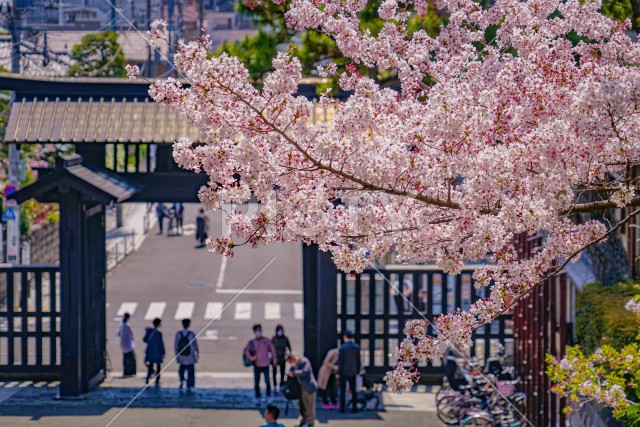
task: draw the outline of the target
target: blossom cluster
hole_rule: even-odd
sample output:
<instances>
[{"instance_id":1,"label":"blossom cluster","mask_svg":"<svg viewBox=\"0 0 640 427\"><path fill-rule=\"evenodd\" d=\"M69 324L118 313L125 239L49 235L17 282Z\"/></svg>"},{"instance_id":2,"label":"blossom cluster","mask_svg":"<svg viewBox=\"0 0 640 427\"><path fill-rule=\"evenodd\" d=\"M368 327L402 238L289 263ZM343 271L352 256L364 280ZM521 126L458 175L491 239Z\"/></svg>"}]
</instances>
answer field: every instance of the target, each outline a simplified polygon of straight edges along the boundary
<instances>
[{"instance_id":1,"label":"blossom cluster","mask_svg":"<svg viewBox=\"0 0 640 427\"><path fill-rule=\"evenodd\" d=\"M438 336L411 337L399 350L398 370L387 377L397 389L406 387L413 375L405 365L437 357L448 347L467 348L473 330L508 309L557 266L558 260L575 259L582 249L606 235L608 229L600 222L572 223L566 216L581 209L578 194L584 189L598 189L606 197L599 205L606 208L637 205L636 190L627 172L640 156L640 67L640 48L624 33L628 25L600 15L601 1L559 0L498 0L487 10L474 0L435 0L436 7L449 13L449 23L434 37L421 30L409 34L406 24L409 14L424 11L426 2L385 0L378 11L385 24L377 34L360 30L358 17L367 2L332 0L291 0L285 20L294 30L315 29L332 37L343 54L354 62L338 75L340 88L352 94L342 101L323 96L320 105L333 113L331 123L317 122L313 102L296 94L302 73L301 63L288 52L279 53L261 89L250 83L248 70L235 57L209 55L210 39L178 44L174 63L190 86L171 79L152 83L149 94L154 100L176 109L202 132L204 145L182 138L174 146L174 160L184 168L208 175L209 183L198 194L206 209L216 209L227 203L245 203L253 196L262 204L259 216L232 215L229 223L237 238L255 246L277 242L313 242L332 254L338 268L360 273L371 261L393 250L405 262L433 261L450 274L459 273L466 263L492 254L496 264L478 269L474 276L479 286L492 286L491 296L472 305L468 311L446 314L437 320ZM546 247L527 256L518 253L512 238L519 233L546 235ZM359 74L357 64L372 67L397 75L401 88L399 92ZM227 235L210 241L210 249L231 256L234 246ZM161 39L166 27L157 23L149 37ZM339 72L332 66L322 69L327 75Z\"/></svg>"},{"instance_id":2,"label":"blossom cluster","mask_svg":"<svg viewBox=\"0 0 640 427\"><path fill-rule=\"evenodd\" d=\"M630 405L638 405L630 398L636 394L635 390L640 386L637 374L640 370L640 351L635 343L622 349L615 349L609 346L603 346L590 355L583 354L579 347L568 347L566 356L559 360L552 356L548 355L546 361L548 365L547 372L553 384L551 391L561 396L568 398L571 403L581 405L589 401L593 401L611 408L618 417L623 416ZM565 411L572 411L574 408L568 407ZM629 397L628 392L633 393Z\"/></svg>"}]
</instances>

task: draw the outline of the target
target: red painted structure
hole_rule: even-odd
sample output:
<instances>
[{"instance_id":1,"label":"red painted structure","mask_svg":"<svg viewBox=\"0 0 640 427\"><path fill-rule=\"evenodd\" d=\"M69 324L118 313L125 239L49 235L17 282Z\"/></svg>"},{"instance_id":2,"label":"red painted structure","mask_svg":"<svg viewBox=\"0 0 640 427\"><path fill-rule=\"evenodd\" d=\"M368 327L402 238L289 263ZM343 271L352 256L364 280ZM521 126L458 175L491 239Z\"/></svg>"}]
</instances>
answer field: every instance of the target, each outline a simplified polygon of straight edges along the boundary
<instances>
[{"instance_id":1,"label":"red painted structure","mask_svg":"<svg viewBox=\"0 0 640 427\"><path fill-rule=\"evenodd\" d=\"M565 347L571 343L573 336L572 308L573 294L573 286L567 275L563 273L550 279L533 291L529 296L518 303L514 309L515 373L523 379L523 391L528 396L526 417L536 426L564 426L568 423L562 409L567 402L551 392L551 384L545 372L545 355L550 354L561 358L565 352ZM538 236L531 237L521 236L517 243L521 254L530 254L532 250L542 244L543 239Z\"/></svg>"}]
</instances>

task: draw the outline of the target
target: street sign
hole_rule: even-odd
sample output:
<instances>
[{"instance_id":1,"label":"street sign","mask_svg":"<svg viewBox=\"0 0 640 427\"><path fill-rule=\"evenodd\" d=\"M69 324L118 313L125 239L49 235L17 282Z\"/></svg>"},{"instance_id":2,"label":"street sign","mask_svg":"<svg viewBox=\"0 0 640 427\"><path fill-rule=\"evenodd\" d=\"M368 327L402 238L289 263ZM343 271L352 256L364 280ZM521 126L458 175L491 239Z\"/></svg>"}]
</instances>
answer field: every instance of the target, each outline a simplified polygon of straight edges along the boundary
<instances>
[{"instance_id":1,"label":"street sign","mask_svg":"<svg viewBox=\"0 0 640 427\"><path fill-rule=\"evenodd\" d=\"M6 220L7 224L7 251L6 249L7 262L17 264L19 263L20 249L20 238L19 215L19 210L17 202L12 199L5 199L5 206L7 206L7 211L11 210L13 219L10 218Z\"/></svg>"},{"instance_id":2,"label":"street sign","mask_svg":"<svg viewBox=\"0 0 640 427\"><path fill-rule=\"evenodd\" d=\"M14 212L12 207L9 206L5 211L2 216L2 221L14 221L16 220L16 216Z\"/></svg>"},{"instance_id":3,"label":"street sign","mask_svg":"<svg viewBox=\"0 0 640 427\"><path fill-rule=\"evenodd\" d=\"M6 185L4 189L4 193L5 197L7 197L13 194L17 191L17 187L15 185L9 184L7 185Z\"/></svg>"}]
</instances>

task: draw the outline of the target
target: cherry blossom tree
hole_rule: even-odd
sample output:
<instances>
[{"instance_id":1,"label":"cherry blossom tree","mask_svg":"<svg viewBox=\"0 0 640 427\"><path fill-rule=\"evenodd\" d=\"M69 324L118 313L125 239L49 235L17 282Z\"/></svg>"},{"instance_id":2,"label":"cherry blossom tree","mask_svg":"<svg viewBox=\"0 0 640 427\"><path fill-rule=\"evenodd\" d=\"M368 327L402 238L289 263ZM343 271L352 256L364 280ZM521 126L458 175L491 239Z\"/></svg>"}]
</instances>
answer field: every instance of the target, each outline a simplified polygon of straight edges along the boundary
<instances>
[{"instance_id":1,"label":"cherry blossom tree","mask_svg":"<svg viewBox=\"0 0 640 427\"><path fill-rule=\"evenodd\" d=\"M449 13L449 23L434 37L424 31L408 32L405 25L411 14L423 14L427 7L425 0L385 0L377 11L384 24L379 34L359 30L358 13L367 3L361 0L290 0L285 18L293 30L315 29L333 38L341 52L355 64L340 73L332 65L320 71L324 74L339 74L339 85L351 94L344 102L323 95L320 105L335 112L331 123L311 123L313 103L295 94L301 77L301 63L288 52L279 53L273 60L274 71L265 78L261 89L250 84L248 71L235 57L209 55L209 38L179 45L174 64L190 85L171 79L153 82L149 93L156 101L174 107L202 131L207 143L196 146L185 137L174 144L174 160L184 168L209 175L209 184L198 192L203 205L214 210L226 203L245 203L254 195L262 206L255 218L234 213L228 221L238 240L224 235L209 240L210 250L230 256L238 244L262 245L277 242L313 242L332 255L337 266L344 271L361 271L373 260L392 250L405 262L433 261L448 273L458 274L467 262L492 254L494 262L475 271L476 286L491 286L491 296L475 303L469 310L443 315L435 321L439 334L428 337L422 320L407 324L408 336L398 349L399 367L387 375L388 385L400 391L410 386L415 377L411 364L439 358L449 345L464 350L471 345L472 330L495 319L591 245L603 241L638 212L633 209L640 204L634 170L639 160L640 47L625 34L630 22L615 21L599 13L600 0L498 0L487 10L473 0L435 0L436 8ZM613 208L628 208L622 221L609 227L595 220L576 224L571 215ZM546 246L522 259L516 252L514 235L544 233ZM380 87L375 81L358 73L356 65L397 73L401 91ZM152 40L165 38L162 22L149 32ZM582 202L585 191L603 195L596 201Z\"/></svg>"}]
</instances>

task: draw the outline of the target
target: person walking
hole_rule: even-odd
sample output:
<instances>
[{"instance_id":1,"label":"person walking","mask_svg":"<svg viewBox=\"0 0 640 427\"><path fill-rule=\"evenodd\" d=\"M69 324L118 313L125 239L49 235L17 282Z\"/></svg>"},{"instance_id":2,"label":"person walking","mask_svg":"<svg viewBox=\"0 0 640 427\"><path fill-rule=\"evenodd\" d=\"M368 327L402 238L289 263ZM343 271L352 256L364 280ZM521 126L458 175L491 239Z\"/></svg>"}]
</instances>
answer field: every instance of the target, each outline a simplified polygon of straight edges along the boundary
<instances>
[{"instance_id":1,"label":"person walking","mask_svg":"<svg viewBox=\"0 0 640 427\"><path fill-rule=\"evenodd\" d=\"M340 381L340 412L345 412L346 400L346 389L348 383L352 398L352 413L358 413L357 402L356 377L360 372L361 368L360 347L354 341L354 333L350 330L346 330L344 334L343 343L339 349L338 360L338 373L337 377Z\"/></svg>"},{"instance_id":2,"label":"person walking","mask_svg":"<svg viewBox=\"0 0 640 427\"><path fill-rule=\"evenodd\" d=\"M301 394L299 402L300 416L301 417L299 427L313 427L315 423L316 405L316 393L318 389L318 384L315 379L310 361L306 358L295 354L288 354L287 361L291 364L291 368L288 374L291 377L296 377L301 386Z\"/></svg>"},{"instance_id":3,"label":"person walking","mask_svg":"<svg viewBox=\"0 0 640 427\"><path fill-rule=\"evenodd\" d=\"M164 218L166 218L169 214L169 212L167 208L164 203L158 203L156 207L156 215L158 220L159 234L163 234L163 228Z\"/></svg>"},{"instance_id":4,"label":"person walking","mask_svg":"<svg viewBox=\"0 0 640 427\"><path fill-rule=\"evenodd\" d=\"M199 356L199 349L195 334L189 330L190 323L190 319L183 319L182 322L183 330L176 333L174 348L177 356L177 361L179 365L180 390L184 387L185 379L185 371L187 374L187 392L191 392L195 385L195 364L197 363Z\"/></svg>"},{"instance_id":5,"label":"person walking","mask_svg":"<svg viewBox=\"0 0 640 427\"><path fill-rule=\"evenodd\" d=\"M155 318L153 321L153 327L146 328L145 334L143 341L148 344L145 353L145 363L148 369L146 380L145 384L148 384L151 378L155 376L156 387L160 385L160 376L161 368L165 355L165 349L162 334L159 330L161 323L161 319Z\"/></svg>"},{"instance_id":6,"label":"person walking","mask_svg":"<svg viewBox=\"0 0 640 427\"><path fill-rule=\"evenodd\" d=\"M318 385L323 403L323 409L334 409L340 407L337 403L336 380L335 375L338 369L338 359L339 351L338 347L333 349L329 350L318 373Z\"/></svg>"},{"instance_id":7,"label":"person walking","mask_svg":"<svg viewBox=\"0 0 640 427\"><path fill-rule=\"evenodd\" d=\"M283 326L280 324L276 326L275 335L271 338L275 349L276 357L276 363L273 367L273 382L275 394L278 395L286 374L285 370L286 362L286 354L292 351L289 339L285 334ZM278 385L277 376L277 371L278 367L280 371L280 385Z\"/></svg>"},{"instance_id":8,"label":"person walking","mask_svg":"<svg viewBox=\"0 0 640 427\"><path fill-rule=\"evenodd\" d=\"M183 225L184 211L184 207L182 203L174 203L173 208L174 215L176 223L176 234L181 235L183 234Z\"/></svg>"},{"instance_id":9,"label":"person walking","mask_svg":"<svg viewBox=\"0 0 640 427\"><path fill-rule=\"evenodd\" d=\"M250 340L244 350L245 356L253 363L254 373L255 405L259 406L261 401L260 379L263 374L266 387L267 403L270 404L273 402L271 395L271 383L269 377L270 366L275 366L276 362L276 356L275 349L271 340L262 336L262 327L259 323L253 326L255 338Z\"/></svg>"},{"instance_id":10,"label":"person walking","mask_svg":"<svg viewBox=\"0 0 640 427\"><path fill-rule=\"evenodd\" d=\"M204 209L201 208L199 211L199 215L196 218L196 240L198 240L200 244L200 247L204 247L208 237L209 227L209 220L205 213Z\"/></svg>"},{"instance_id":11,"label":"person walking","mask_svg":"<svg viewBox=\"0 0 640 427\"><path fill-rule=\"evenodd\" d=\"M134 334L128 322L130 317L130 313L125 313L118 334L120 338L120 346L123 353L123 377L135 376L137 371L136 366L136 359L134 349L135 346L134 341Z\"/></svg>"}]
</instances>

